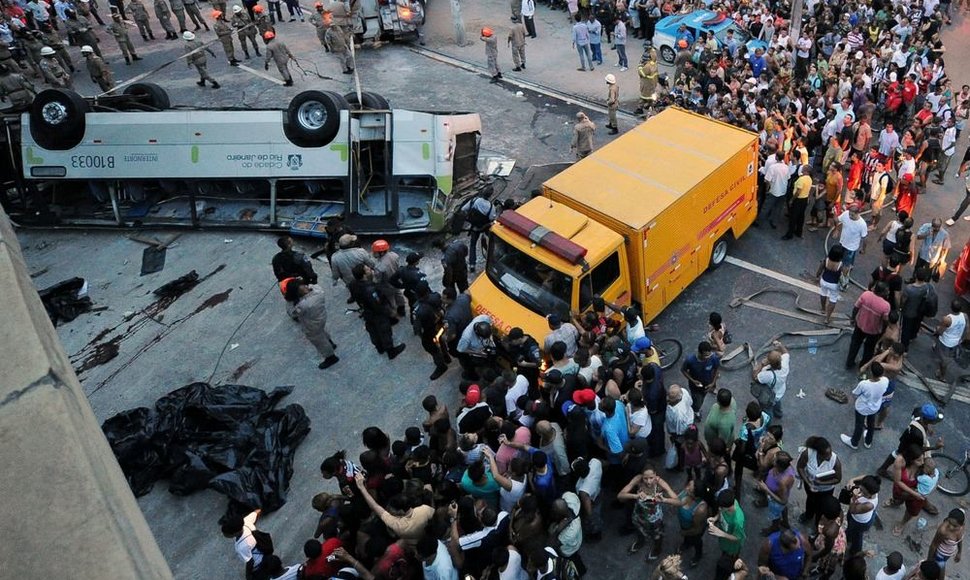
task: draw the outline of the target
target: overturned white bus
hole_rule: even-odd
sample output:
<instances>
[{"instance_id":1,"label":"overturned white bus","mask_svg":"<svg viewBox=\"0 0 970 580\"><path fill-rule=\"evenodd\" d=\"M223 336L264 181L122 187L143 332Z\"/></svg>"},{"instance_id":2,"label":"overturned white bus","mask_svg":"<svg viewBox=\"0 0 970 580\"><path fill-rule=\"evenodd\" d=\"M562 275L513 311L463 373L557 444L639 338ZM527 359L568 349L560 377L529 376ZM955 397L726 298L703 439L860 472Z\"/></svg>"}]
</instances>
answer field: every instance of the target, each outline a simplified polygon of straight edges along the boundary
<instances>
[{"instance_id":1,"label":"overturned white bus","mask_svg":"<svg viewBox=\"0 0 970 580\"><path fill-rule=\"evenodd\" d=\"M382 234L442 231L453 211L482 184L477 173L481 120L475 113L439 113L391 109L384 97L371 93L341 95L326 91L304 91L295 96L285 110L172 108L165 90L148 82L128 86L123 95L86 99L71 91L51 88L38 94L27 113L2 116L4 152L0 165L4 181L0 201L16 223L26 226L142 226L241 227L318 232L327 218L341 216L355 232Z\"/></svg>"}]
</instances>

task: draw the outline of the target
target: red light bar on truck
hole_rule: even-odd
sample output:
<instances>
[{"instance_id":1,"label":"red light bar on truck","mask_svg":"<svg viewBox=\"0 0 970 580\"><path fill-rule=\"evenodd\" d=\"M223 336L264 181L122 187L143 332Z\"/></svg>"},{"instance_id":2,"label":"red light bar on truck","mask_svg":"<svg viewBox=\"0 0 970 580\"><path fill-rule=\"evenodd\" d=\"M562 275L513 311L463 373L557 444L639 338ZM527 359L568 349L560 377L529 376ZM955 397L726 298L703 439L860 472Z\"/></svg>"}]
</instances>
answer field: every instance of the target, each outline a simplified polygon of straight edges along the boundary
<instances>
[{"instance_id":1,"label":"red light bar on truck","mask_svg":"<svg viewBox=\"0 0 970 580\"><path fill-rule=\"evenodd\" d=\"M544 227L513 210L506 210L498 218L498 223L517 234L527 238L534 243L572 264L583 264L587 249Z\"/></svg>"}]
</instances>

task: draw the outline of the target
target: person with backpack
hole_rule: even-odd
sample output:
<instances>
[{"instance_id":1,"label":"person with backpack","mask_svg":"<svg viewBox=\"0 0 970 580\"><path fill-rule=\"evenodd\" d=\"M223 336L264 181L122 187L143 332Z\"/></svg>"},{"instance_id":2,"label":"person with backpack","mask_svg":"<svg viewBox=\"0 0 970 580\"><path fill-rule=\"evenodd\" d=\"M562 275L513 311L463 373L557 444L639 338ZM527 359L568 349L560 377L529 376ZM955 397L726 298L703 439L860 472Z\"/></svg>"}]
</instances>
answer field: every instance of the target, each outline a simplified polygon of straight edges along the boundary
<instances>
[{"instance_id":1,"label":"person with backpack","mask_svg":"<svg viewBox=\"0 0 970 580\"><path fill-rule=\"evenodd\" d=\"M935 317L938 307L938 299L933 285L929 283L930 275L929 268L921 267L916 269L914 278L904 289L900 297L901 327L901 337L900 341L907 350L911 342L917 337L924 317Z\"/></svg>"},{"instance_id":2,"label":"person with backpack","mask_svg":"<svg viewBox=\"0 0 970 580\"><path fill-rule=\"evenodd\" d=\"M498 216L502 204L489 202L484 196L475 196L464 204L460 210L464 216L464 221L469 227L469 242L468 267L470 271L475 271L477 267L477 249L480 237L483 233L487 232L492 223Z\"/></svg>"}]
</instances>

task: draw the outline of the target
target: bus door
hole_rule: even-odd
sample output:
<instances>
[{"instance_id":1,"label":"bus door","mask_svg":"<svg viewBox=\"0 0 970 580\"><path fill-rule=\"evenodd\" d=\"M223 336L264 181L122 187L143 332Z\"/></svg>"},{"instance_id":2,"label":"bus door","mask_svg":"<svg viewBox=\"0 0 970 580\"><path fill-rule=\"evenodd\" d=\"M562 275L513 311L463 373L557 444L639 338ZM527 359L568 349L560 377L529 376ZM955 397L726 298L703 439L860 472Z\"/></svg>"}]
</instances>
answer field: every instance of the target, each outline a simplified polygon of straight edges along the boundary
<instances>
[{"instance_id":1,"label":"bus door","mask_svg":"<svg viewBox=\"0 0 970 580\"><path fill-rule=\"evenodd\" d=\"M351 116L356 122L352 124L350 148L350 176L346 202L346 222L353 230L364 233L394 232L398 229L396 216L398 203L396 192L397 186L392 174L391 115L390 111L352 111Z\"/></svg>"}]
</instances>

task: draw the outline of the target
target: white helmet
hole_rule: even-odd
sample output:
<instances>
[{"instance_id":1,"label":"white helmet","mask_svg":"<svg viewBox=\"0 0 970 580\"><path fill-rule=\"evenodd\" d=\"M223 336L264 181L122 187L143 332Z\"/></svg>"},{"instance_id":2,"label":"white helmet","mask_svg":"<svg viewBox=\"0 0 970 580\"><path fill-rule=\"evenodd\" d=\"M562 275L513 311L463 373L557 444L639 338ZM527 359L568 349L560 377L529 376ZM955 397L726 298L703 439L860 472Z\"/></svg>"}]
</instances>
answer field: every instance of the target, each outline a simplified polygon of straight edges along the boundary
<instances>
[{"instance_id":1,"label":"white helmet","mask_svg":"<svg viewBox=\"0 0 970 580\"><path fill-rule=\"evenodd\" d=\"M605 76L605 80L608 84L612 84L611 85L616 83L616 79L614 75L612 74L608 74Z\"/></svg>"},{"instance_id":2,"label":"white helmet","mask_svg":"<svg viewBox=\"0 0 970 580\"><path fill-rule=\"evenodd\" d=\"M233 5L232 10L232 11L234 14L241 13L242 11L242 7L238 5Z\"/></svg>"},{"instance_id":3,"label":"white helmet","mask_svg":"<svg viewBox=\"0 0 970 580\"><path fill-rule=\"evenodd\" d=\"M81 47L80 52L83 54L93 53L94 51L92 47L88 45L85 45Z\"/></svg>"},{"instance_id":4,"label":"white helmet","mask_svg":"<svg viewBox=\"0 0 970 580\"><path fill-rule=\"evenodd\" d=\"M41 56L51 56L55 55L55 50L49 46L45 46L41 48L40 52Z\"/></svg>"},{"instance_id":5,"label":"white helmet","mask_svg":"<svg viewBox=\"0 0 970 580\"><path fill-rule=\"evenodd\" d=\"M187 41L191 41L196 39L194 32L186 31L182 33L182 38Z\"/></svg>"}]
</instances>

